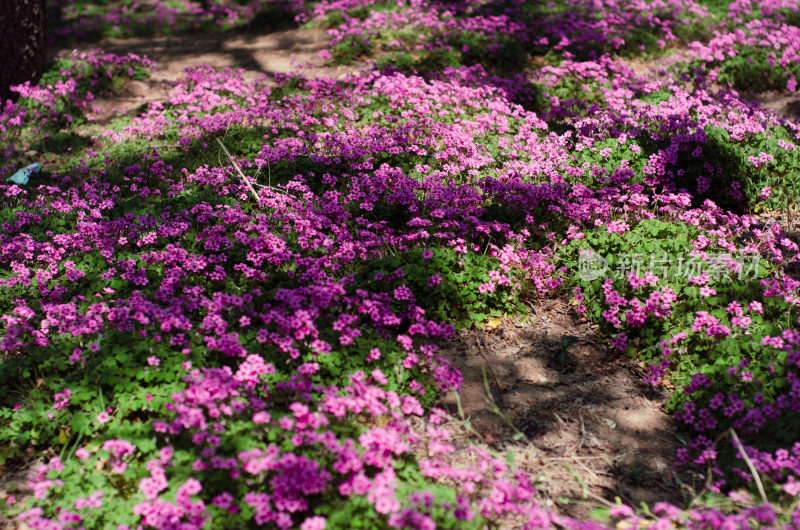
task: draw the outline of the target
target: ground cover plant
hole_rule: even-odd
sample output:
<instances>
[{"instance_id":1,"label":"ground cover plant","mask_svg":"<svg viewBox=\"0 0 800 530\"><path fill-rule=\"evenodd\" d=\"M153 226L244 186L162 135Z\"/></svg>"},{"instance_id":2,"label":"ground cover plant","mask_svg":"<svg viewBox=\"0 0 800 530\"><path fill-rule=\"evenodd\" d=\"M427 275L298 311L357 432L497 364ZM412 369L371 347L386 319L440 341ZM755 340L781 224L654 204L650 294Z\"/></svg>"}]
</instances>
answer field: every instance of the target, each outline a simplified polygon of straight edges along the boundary
<instances>
[{"instance_id":1,"label":"ground cover plant","mask_svg":"<svg viewBox=\"0 0 800 530\"><path fill-rule=\"evenodd\" d=\"M345 0L312 2L74 2L50 2L53 46L94 45L59 54L39 83L21 85L1 109L0 222L0 466L30 463L30 494L0 498L0 510L29 528L409 528L800 527L800 359L798 245L791 218L800 189L800 124L744 97L765 90L796 91L799 5L791 1L751 2L656 1L470 2ZM578 520L545 496L538 475L515 464L512 446L497 452L462 434L469 424L438 406L440 397L459 388L463 375L438 353L457 327L480 327L526 311L526 301L542 297L568 298L617 353L645 363L647 384L671 391L667 406L686 440L675 455L676 470L696 476L699 485L684 505L632 506L612 497L600 500L592 519ZM133 110L100 120L93 106L158 73L149 57L107 53L95 46L98 39L205 32L262 31L289 23L326 30L329 43L318 55L328 66L368 60L364 68L333 79L302 67L289 75L192 65L157 98L143 98ZM33 161L42 163L26 184L4 180ZM656 75L636 71L636 61L655 61Z\"/></svg>"}]
</instances>

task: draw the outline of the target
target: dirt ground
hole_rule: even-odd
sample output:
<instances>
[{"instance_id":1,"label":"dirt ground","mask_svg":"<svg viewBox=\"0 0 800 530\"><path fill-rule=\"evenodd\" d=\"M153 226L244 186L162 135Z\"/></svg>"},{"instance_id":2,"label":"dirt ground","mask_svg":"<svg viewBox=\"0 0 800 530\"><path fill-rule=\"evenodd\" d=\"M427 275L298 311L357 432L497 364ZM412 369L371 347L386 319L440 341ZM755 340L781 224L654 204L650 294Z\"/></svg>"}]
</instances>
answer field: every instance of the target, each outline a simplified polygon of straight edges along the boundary
<instances>
[{"instance_id":1,"label":"dirt ground","mask_svg":"<svg viewBox=\"0 0 800 530\"><path fill-rule=\"evenodd\" d=\"M636 507L641 502L669 501L680 504L684 498L679 479L672 469L673 456L682 443L672 420L663 412L666 395L643 383L643 366L611 349L596 338L596 329L561 299L545 299L532 304L530 314L523 318L494 320L483 330L460 330L440 353L461 370L464 380L459 402L464 415L488 445L499 451L514 451L516 462L533 475L543 475L541 491L570 515L583 517L601 498L612 502L617 497ZM455 417L461 416L455 393L442 399L442 405Z\"/></svg>"},{"instance_id":2,"label":"dirt ground","mask_svg":"<svg viewBox=\"0 0 800 530\"><path fill-rule=\"evenodd\" d=\"M169 37L108 40L77 48L79 52L98 48L108 52L122 55L132 53L149 58L154 64L153 74L147 79L130 81L120 90L113 94L100 96L95 100L89 116L99 123L104 124L117 115L134 112L148 102L165 101L171 89L172 83L181 78L185 68L202 65L220 68L244 69L243 76L251 78L265 74L269 80L276 74L288 73L301 69L307 77L327 77L340 79L348 74L365 68L367 63L359 62L344 66L340 65L328 66L317 52L327 48L329 39L324 30L290 28L263 34L216 34ZM52 49L49 54L54 57L60 53L69 53L73 49Z\"/></svg>"},{"instance_id":3,"label":"dirt ground","mask_svg":"<svg viewBox=\"0 0 800 530\"><path fill-rule=\"evenodd\" d=\"M54 456L53 452L37 455L31 448L22 459L16 459L0 467L0 503L12 501L14 506L24 505L26 501L32 497L33 492L28 483L28 476L34 468L40 465L47 459ZM4 510L0 507L0 529L7 530L28 530L28 526L8 518Z\"/></svg>"},{"instance_id":4,"label":"dirt ground","mask_svg":"<svg viewBox=\"0 0 800 530\"><path fill-rule=\"evenodd\" d=\"M742 99L757 102L762 109L770 111L785 119L792 121L800 119L800 91L795 92L779 91L766 91L764 92L747 92L741 94ZM652 79L659 79L670 67L678 62L691 60L687 49L680 49L671 54L649 61L645 61L638 59L629 59L625 61L637 76ZM716 88L722 88L718 85L712 85Z\"/></svg>"},{"instance_id":5,"label":"dirt ground","mask_svg":"<svg viewBox=\"0 0 800 530\"><path fill-rule=\"evenodd\" d=\"M250 33L197 35L168 37L107 40L77 49L84 50L99 48L112 53L122 54L133 53L147 57L155 63L154 75L144 81L130 81L118 93L98 98L93 107L93 117L102 124L119 114L134 111L147 102L164 101L171 88L171 83L181 78L185 68L200 65L222 68L244 69L246 78L266 74L270 79L274 74L287 73L300 69L309 77L328 77L340 79L351 73L363 70L369 66L364 60L347 65L329 65L317 54L327 47L329 38L324 30L314 29L284 28L277 31L261 34ZM800 93L764 92L750 94L745 98L757 101L762 107L788 119L800 119ZM651 61L633 59L626 61L638 77L658 78L674 63L688 58L686 50L679 50L674 53ZM70 49L52 49L51 56L70 51Z\"/></svg>"},{"instance_id":6,"label":"dirt ground","mask_svg":"<svg viewBox=\"0 0 800 530\"><path fill-rule=\"evenodd\" d=\"M754 94L750 97L759 102L762 109L770 110L789 120L795 120L800 118L800 92L790 93L784 92L772 91L770 92L763 92Z\"/></svg>"}]
</instances>

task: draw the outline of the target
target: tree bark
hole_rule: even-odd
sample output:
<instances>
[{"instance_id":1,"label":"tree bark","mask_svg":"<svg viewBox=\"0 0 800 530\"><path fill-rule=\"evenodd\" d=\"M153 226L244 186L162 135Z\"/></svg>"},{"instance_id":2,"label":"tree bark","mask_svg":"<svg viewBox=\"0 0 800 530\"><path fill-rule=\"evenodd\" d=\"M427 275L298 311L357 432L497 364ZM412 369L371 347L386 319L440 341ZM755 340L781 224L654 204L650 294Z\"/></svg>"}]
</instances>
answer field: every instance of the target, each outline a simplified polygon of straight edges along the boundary
<instances>
[{"instance_id":1,"label":"tree bark","mask_svg":"<svg viewBox=\"0 0 800 530\"><path fill-rule=\"evenodd\" d=\"M17 95L9 90L10 86L20 84L26 81L37 82L44 71L46 55L45 27L46 15L46 0L0 0L0 26L2 33L0 40L0 106L5 99L16 99Z\"/></svg>"}]
</instances>

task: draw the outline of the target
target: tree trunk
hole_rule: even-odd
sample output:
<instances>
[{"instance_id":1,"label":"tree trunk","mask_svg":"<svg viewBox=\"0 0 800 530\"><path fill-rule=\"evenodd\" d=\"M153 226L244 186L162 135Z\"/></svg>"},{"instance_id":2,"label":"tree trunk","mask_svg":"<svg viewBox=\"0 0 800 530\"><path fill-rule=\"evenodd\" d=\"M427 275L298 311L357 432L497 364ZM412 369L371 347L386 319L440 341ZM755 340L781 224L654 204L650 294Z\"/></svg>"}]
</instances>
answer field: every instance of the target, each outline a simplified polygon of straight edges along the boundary
<instances>
[{"instance_id":1,"label":"tree trunk","mask_svg":"<svg viewBox=\"0 0 800 530\"><path fill-rule=\"evenodd\" d=\"M5 99L16 99L17 95L9 90L10 86L20 84L26 81L37 82L44 70L46 55L45 28L46 0L0 0L0 27L3 33L0 39L0 106Z\"/></svg>"}]
</instances>

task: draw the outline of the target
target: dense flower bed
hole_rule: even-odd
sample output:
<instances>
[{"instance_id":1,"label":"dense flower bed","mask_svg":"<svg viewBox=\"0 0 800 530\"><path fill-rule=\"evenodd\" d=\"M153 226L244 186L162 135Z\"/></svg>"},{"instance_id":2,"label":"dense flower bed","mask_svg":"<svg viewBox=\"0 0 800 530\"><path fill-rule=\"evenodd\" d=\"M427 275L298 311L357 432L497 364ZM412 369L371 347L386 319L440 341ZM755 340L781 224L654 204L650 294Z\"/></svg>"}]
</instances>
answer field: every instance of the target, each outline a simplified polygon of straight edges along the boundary
<instances>
[{"instance_id":1,"label":"dense flower bed","mask_svg":"<svg viewBox=\"0 0 800 530\"><path fill-rule=\"evenodd\" d=\"M295 74L271 78L200 66L188 69L166 98L99 130L86 116L94 98L149 73L148 59L95 52L63 56L37 86L20 85L18 102L5 102L0 118L7 177L32 148L61 154L26 186L2 184L0 394L0 459L16 459L26 447L59 448L31 477L34 499L10 508L32 528L136 528L348 527L479 528L489 525L595 527L559 514L537 492L536 479L498 455L452 440L456 422L435 406L437 395L460 387L461 375L436 352L457 325L480 325L491 317L516 312L527 297L565 294L606 332L612 346L649 364L648 383L675 387L669 406L689 437L676 462L700 474L715 498L682 509L662 502L640 513L625 505L613 506L600 524L705 527L799 524L800 336L796 330L799 283L791 273L800 249L777 225L752 215L789 207L800 190L800 126L743 101L727 82L738 85L741 59L766 78L795 64L791 3L760 6L762 20L722 24L702 2L465 3L340 1L304 6L261 2L244 5L145 3L106 6L79 25L81 4L61 6L64 35L113 23L122 36L141 19L187 31L227 10L244 25L264 9L296 10L299 21L330 28L330 61L376 53L376 68L337 80ZM700 28L711 36L655 78L639 77L617 54L664 48ZM546 53L544 64L523 70L530 53ZM730 13L752 13L753 7L737 1ZM588 256L604 267L585 271ZM774 86L794 91L791 77Z\"/></svg>"}]
</instances>

